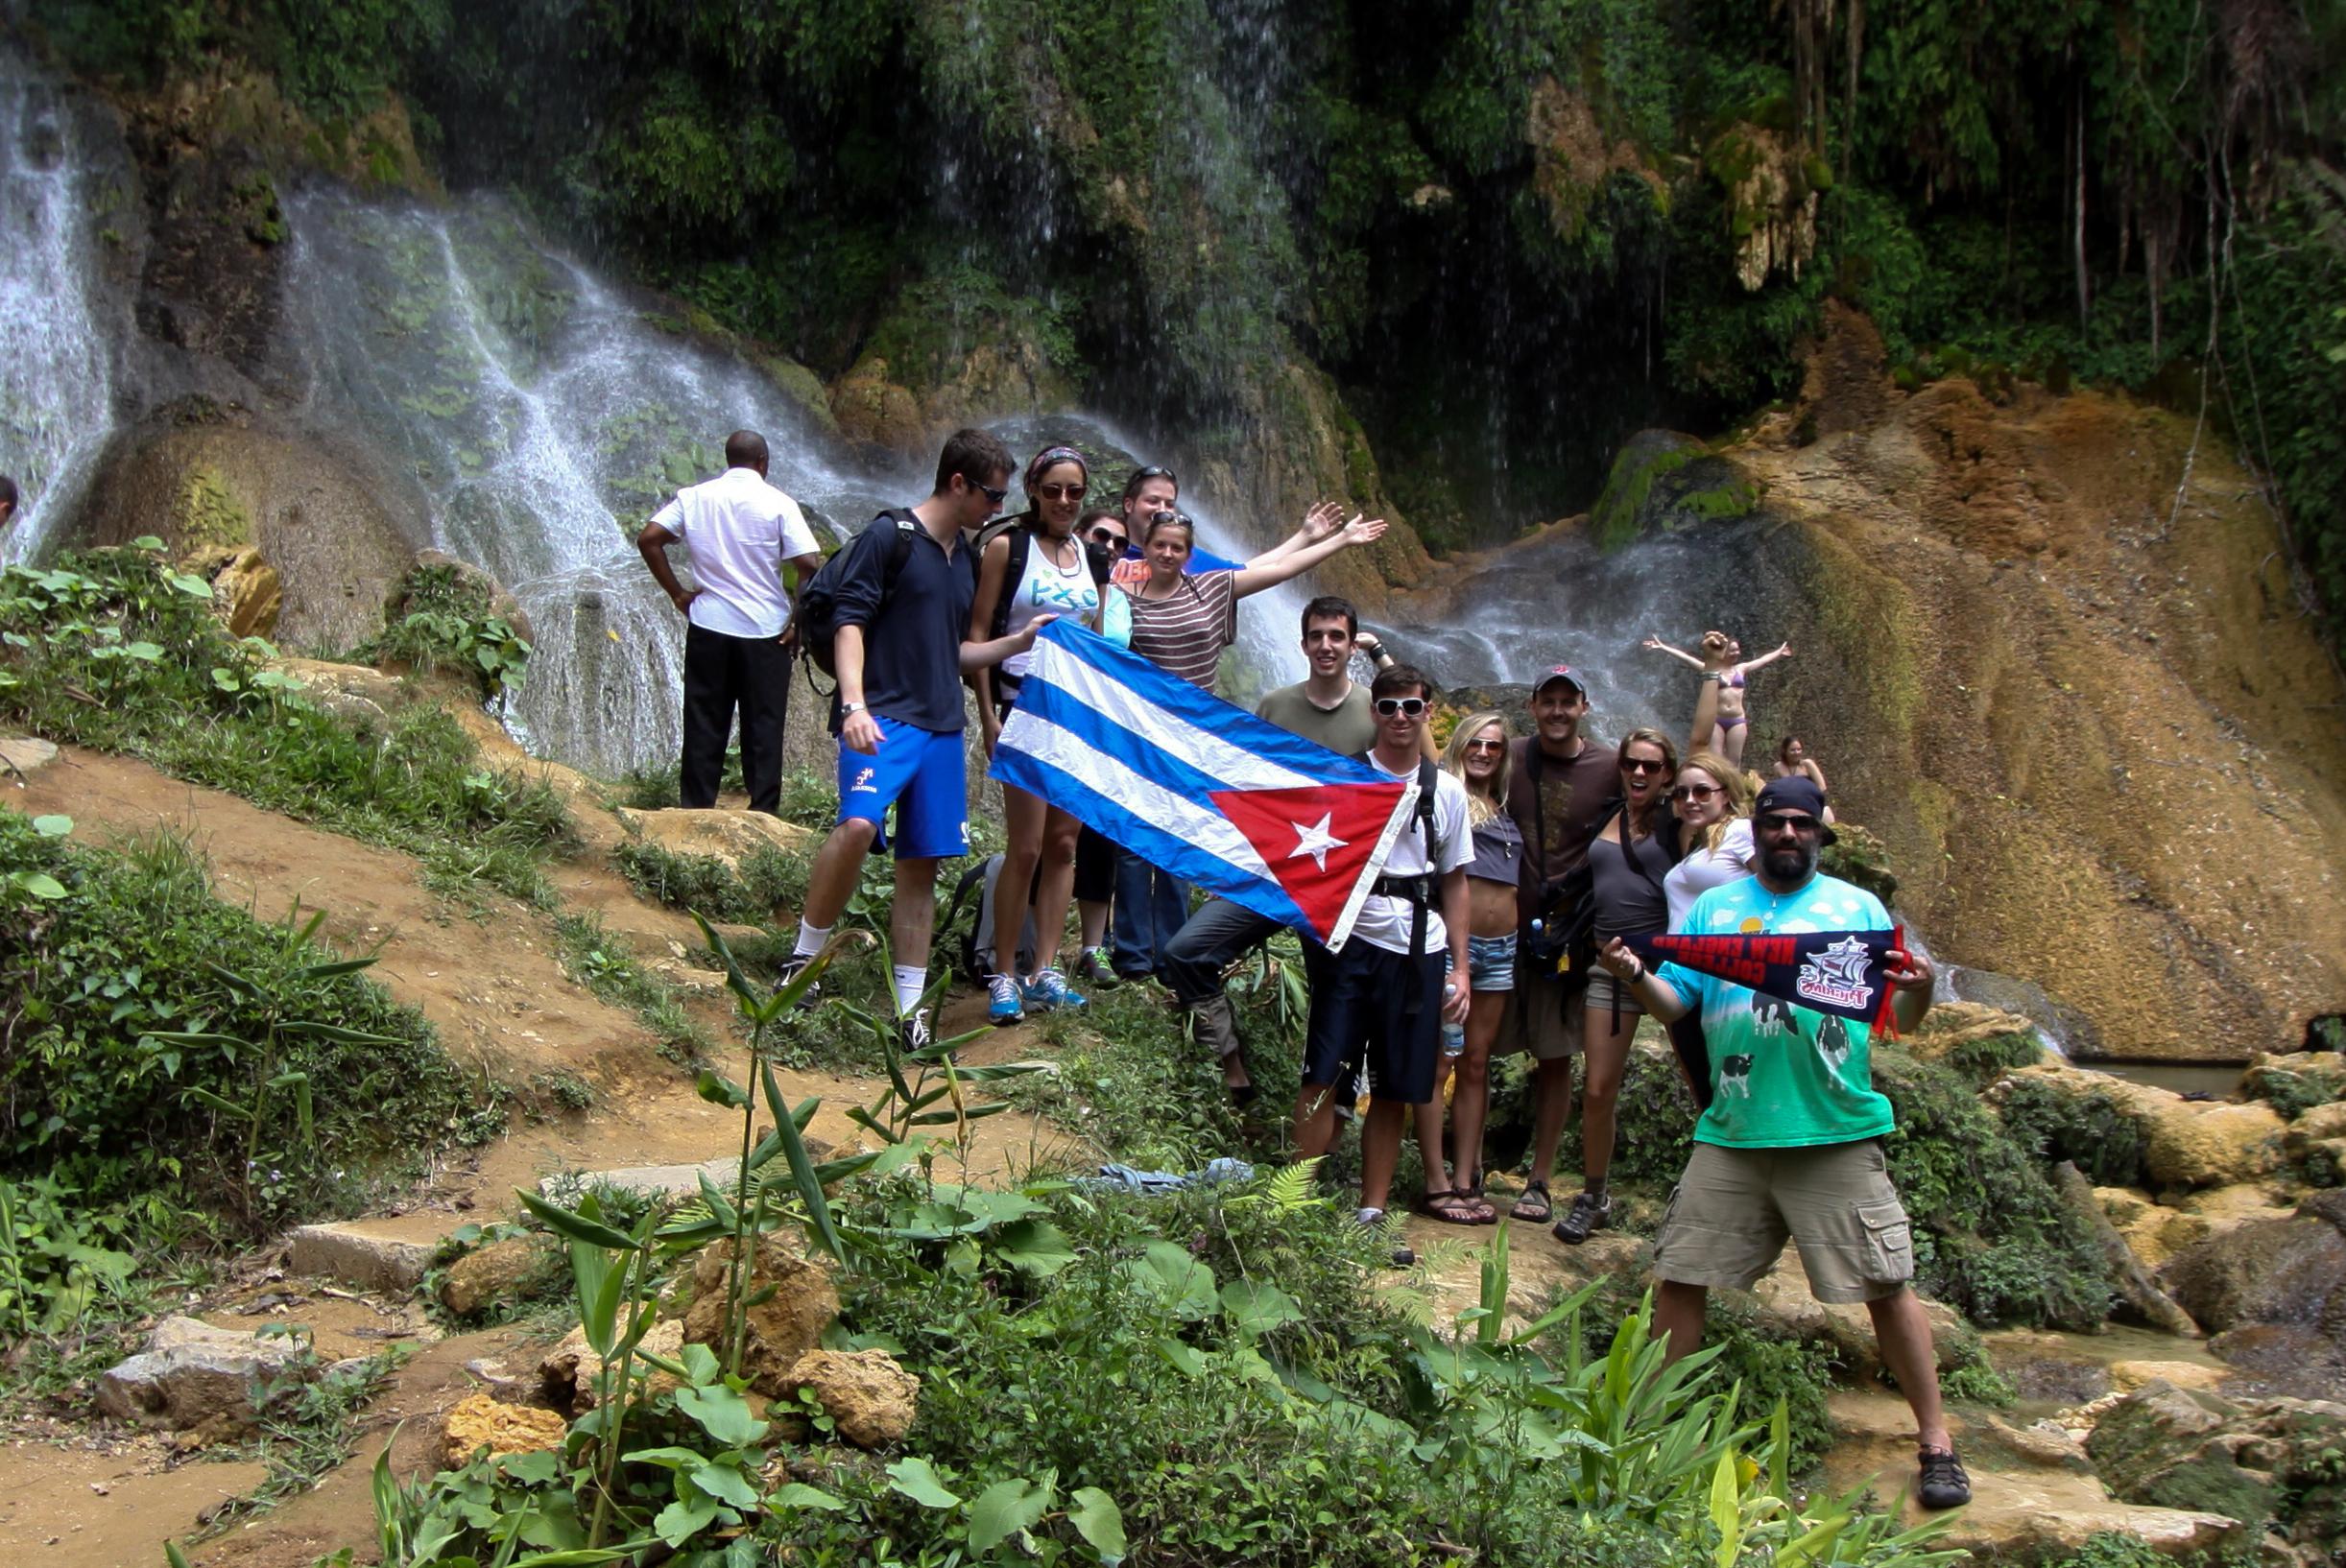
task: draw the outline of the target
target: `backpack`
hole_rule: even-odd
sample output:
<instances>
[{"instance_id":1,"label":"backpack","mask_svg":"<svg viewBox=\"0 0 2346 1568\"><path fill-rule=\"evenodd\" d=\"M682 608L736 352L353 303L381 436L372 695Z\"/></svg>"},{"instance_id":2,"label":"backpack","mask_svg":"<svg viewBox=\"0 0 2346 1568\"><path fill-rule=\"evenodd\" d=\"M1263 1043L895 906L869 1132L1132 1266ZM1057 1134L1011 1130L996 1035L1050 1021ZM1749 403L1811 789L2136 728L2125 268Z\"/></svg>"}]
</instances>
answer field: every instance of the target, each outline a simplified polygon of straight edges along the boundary
<instances>
[{"instance_id":1,"label":"backpack","mask_svg":"<svg viewBox=\"0 0 2346 1568\"><path fill-rule=\"evenodd\" d=\"M836 678L834 646L837 630L838 590L845 575L844 563L854 548L851 544L831 556L801 591L796 613L800 649L823 675ZM892 522L895 532L883 571L883 584L879 609L884 610L910 556L915 534L923 526L910 511L890 510L882 511L865 531Z\"/></svg>"},{"instance_id":2,"label":"backpack","mask_svg":"<svg viewBox=\"0 0 2346 1568\"><path fill-rule=\"evenodd\" d=\"M952 934L949 944L954 968L970 986L982 986L991 970L988 964L994 953L994 918L997 885L1005 856L996 852L970 865L958 877L942 927ZM1029 910L1014 960L1019 973L1031 973L1039 943L1030 896ZM967 907L972 915L966 931L957 929ZM1041 867L1036 867L1038 887Z\"/></svg>"},{"instance_id":3,"label":"backpack","mask_svg":"<svg viewBox=\"0 0 2346 1568\"><path fill-rule=\"evenodd\" d=\"M1377 875L1373 891L1379 895L1403 898L1412 906L1411 943L1412 956L1423 953L1427 915L1432 902L1444 847L1438 836L1434 818L1438 772L1433 760L1421 757L1418 772L1419 792L1413 818L1425 844L1427 871L1418 874L1400 876ZM1373 752L1363 752L1359 760L1372 762Z\"/></svg>"}]
</instances>

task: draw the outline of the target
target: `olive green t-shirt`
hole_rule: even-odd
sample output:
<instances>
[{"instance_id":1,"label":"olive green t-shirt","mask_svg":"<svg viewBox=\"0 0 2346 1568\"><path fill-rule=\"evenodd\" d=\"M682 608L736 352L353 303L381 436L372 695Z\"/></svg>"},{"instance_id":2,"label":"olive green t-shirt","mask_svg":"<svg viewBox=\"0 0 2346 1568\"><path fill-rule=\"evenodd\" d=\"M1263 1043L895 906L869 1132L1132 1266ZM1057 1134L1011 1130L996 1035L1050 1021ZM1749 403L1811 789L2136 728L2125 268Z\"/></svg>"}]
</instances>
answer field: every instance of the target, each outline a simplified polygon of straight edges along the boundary
<instances>
[{"instance_id":1,"label":"olive green t-shirt","mask_svg":"<svg viewBox=\"0 0 2346 1568\"><path fill-rule=\"evenodd\" d=\"M1258 717L1344 755L1356 756L1371 749L1376 739L1376 726L1368 687L1354 681L1344 698L1334 708L1322 708L1312 701L1302 683L1273 690L1261 698L1256 710Z\"/></svg>"}]
</instances>

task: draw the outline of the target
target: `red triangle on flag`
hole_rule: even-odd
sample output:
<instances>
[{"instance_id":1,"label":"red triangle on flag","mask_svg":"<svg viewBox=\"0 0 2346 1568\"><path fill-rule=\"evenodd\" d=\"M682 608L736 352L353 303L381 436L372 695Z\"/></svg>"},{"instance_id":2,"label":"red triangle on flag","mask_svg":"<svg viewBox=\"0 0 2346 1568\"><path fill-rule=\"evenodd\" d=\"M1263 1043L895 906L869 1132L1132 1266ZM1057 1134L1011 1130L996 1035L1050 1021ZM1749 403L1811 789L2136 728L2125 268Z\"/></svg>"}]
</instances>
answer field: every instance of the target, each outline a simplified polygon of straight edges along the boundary
<instances>
[{"instance_id":1,"label":"red triangle on flag","mask_svg":"<svg viewBox=\"0 0 2346 1568\"><path fill-rule=\"evenodd\" d=\"M1376 851L1406 785L1398 779L1392 783L1322 785L1298 788L1215 791L1209 796L1214 806L1244 835L1314 928L1305 934L1325 941L1336 925Z\"/></svg>"}]
</instances>

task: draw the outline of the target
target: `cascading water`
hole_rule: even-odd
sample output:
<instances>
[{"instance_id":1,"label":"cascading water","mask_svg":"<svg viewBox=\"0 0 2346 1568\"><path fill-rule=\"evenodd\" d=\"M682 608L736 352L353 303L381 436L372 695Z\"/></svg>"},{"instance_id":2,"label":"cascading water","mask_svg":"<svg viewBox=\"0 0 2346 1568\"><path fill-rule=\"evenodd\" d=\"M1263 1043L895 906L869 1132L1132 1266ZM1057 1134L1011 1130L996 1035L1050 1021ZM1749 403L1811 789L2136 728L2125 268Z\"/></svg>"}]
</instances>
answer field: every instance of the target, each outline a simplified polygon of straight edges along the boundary
<instances>
[{"instance_id":1,"label":"cascading water","mask_svg":"<svg viewBox=\"0 0 2346 1568\"><path fill-rule=\"evenodd\" d=\"M0 51L0 467L15 480L20 489L19 516L0 540L0 559L32 559L51 520L69 506L108 429L111 410L109 338L101 321L91 168L63 92Z\"/></svg>"},{"instance_id":2,"label":"cascading water","mask_svg":"<svg viewBox=\"0 0 2346 1568\"><path fill-rule=\"evenodd\" d=\"M678 487L711 475L725 433L744 425L768 435L774 483L818 513L852 527L880 509L925 495L932 475L920 463L885 471L857 464L825 430L751 365L682 336L545 244L501 201L473 197L443 210L321 190L293 201L288 311L309 367L308 421L363 427L413 481L435 544L495 574L530 616L536 651L511 720L535 750L612 774L672 758L679 745L682 622L653 583L632 546L634 531ZM1018 455L1060 440L1122 460L1133 444L1096 420L1071 416L1007 422L997 427ZM1286 630L1301 601L1290 593L1250 606L1244 653L1255 667L1281 674L1301 663ZM1202 517L1207 546L1240 555L1248 548ZM1104 494L1123 471L1112 462L1097 478Z\"/></svg>"}]
</instances>

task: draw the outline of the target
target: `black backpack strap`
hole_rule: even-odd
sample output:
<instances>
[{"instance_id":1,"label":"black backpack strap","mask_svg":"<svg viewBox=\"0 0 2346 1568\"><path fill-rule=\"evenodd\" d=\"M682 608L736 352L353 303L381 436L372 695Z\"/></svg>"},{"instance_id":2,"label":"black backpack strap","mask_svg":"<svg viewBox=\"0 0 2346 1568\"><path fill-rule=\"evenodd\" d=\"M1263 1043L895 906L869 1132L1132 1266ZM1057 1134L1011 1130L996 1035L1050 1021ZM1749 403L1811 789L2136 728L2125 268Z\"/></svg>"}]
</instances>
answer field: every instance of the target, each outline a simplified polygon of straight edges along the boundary
<instances>
[{"instance_id":1,"label":"black backpack strap","mask_svg":"<svg viewBox=\"0 0 2346 1568\"><path fill-rule=\"evenodd\" d=\"M1441 849L1437 839L1434 810L1436 765L1429 759L1421 759L1418 774L1419 797L1413 814L1426 848L1427 871L1410 876L1378 875L1374 890L1380 895L1404 898L1412 909L1410 946L1412 958L1423 956L1428 915L1437 879ZM1415 1013L1418 1000L1413 994L1403 1012ZM1373 753L1363 752L1359 759L1373 764Z\"/></svg>"},{"instance_id":2,"label":"black backpack strap","mask_svg":"<svg viewBox=\"0 0 2346 1568\"><path fill-rule=\"evenodd\" d=\"M1009 542L1003 582L992 616L990 636L998 638L1008 634L1008 623L1014 599L1025 574L1032 543L1032 532L1015 521L995 534L1007 532ZM980 554L991 538L981 534Z\"/></svg>"}]
</instances>

